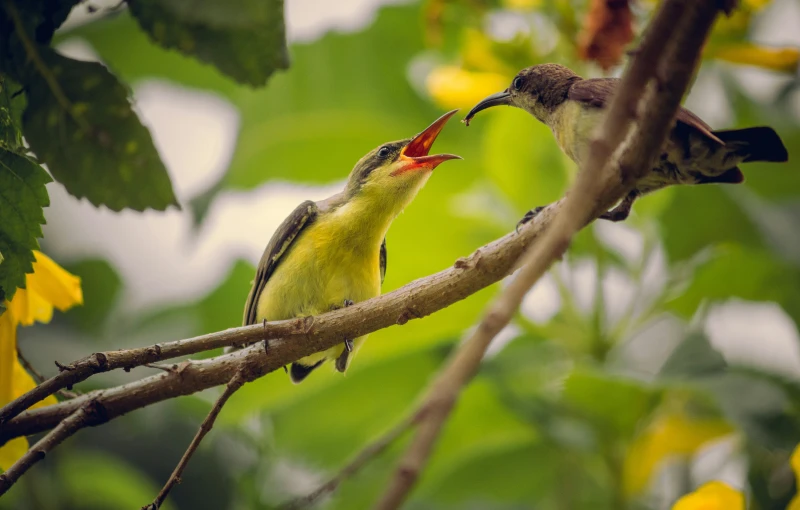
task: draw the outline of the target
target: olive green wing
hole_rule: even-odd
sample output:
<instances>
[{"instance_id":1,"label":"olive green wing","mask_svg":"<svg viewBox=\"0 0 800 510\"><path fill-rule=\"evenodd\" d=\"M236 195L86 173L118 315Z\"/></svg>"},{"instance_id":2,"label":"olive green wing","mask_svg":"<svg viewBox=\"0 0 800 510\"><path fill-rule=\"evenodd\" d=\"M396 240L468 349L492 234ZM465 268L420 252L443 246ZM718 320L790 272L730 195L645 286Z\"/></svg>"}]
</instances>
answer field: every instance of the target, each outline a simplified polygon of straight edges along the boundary
<instances>
[{"instance_id":1,"label":"olive green wing","mask_svg":"<svg viewBox=\"0 0 800 510\"><path fill-rule=\"evenodd\" d=\"M387 263L387 257L386 240L385 237L380 247L380 254L379 258L380 270L380 281L382 285L385 279Z\"/></svg>"},{"instance_id":2,"label":"olive green wing","mask_svg":"<svg viewBox=\"0 0 800 510\"><path fill-rule=\"evenodd\" d=\"M260 260L253 283L244 308L243 325L248 325L258 323L257 314L258 303L262 292L268 281L281 261L281 257L286 253L303 230L314 222L318 215L319 209L316 203L312 201L306 201L301 204L285 219L272 236Z\"/></svg>"},{"instance_id":3,"label":"olive green wing","mask_svg":"<svg viewBox=\"0 0 800 510\"><path fill-rule=\"evenodd\" d=\"M616 78L597 78L595 79L587 79L578 81L571 86L568 95L568 99L573 100L598 108L605 108L620 80ZM721 145L725 145L712 131L710 126L697 116L685 108L680 107L676 116L676 119L678 123L696 130L710 140Z\"/></svg>"}]
</instances>

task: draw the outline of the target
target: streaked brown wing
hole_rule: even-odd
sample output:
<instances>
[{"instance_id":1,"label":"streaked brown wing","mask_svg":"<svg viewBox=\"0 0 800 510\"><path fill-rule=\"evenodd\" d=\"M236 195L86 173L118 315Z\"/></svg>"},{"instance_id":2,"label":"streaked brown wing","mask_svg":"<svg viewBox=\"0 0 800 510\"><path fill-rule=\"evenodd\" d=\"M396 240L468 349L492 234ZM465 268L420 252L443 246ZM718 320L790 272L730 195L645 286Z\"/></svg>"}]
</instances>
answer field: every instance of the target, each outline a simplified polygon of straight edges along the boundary
<instances>
[{"instance_id":1,"label":"streaked brown wing","mask_svg":"<svg viewBox=\"0 0 800 510\"><path fill-rule=\"evenodd\" d=\"M254 281L245 305L243 321L243 325L255 324L257 320L257 307L260 296L267 282L280 262L281 257L285 254L300 233L316 219L319 209L316 203L312 201L305 201L296 208L281 224L271 238L260 260Z\"/></svg>"},{"instance_id":2,"label":"streaked brown wing","mask_svg":"<svg viewBox=\"0 0 800 510\"><path fill-rule=\"evenodd\" d=\"M573 84L568 93L568 99L578 101L589 105L593 107L604 108L612 95L619 81L617 78L598 78L596 79L587 79L579 81ZM709 139L721 145L725 145L718 137L713 134L710 126L697 116L685 108L681 107L678 111L676 118L677 122L685 125L696 130Z\"/></svg>"},{"instance_id":3,"label":"streaked brown wing","mask_svg":"<svg viewBox=\"0 0 800 510\"><path fill-rule=\"evenodd\" d=\"M385 237L380 247L380 255L379 259L380 269L380 280L381 284L383 284L385 277L387 265L387 255L386 242Z\"/></svg>"}]
</instances>

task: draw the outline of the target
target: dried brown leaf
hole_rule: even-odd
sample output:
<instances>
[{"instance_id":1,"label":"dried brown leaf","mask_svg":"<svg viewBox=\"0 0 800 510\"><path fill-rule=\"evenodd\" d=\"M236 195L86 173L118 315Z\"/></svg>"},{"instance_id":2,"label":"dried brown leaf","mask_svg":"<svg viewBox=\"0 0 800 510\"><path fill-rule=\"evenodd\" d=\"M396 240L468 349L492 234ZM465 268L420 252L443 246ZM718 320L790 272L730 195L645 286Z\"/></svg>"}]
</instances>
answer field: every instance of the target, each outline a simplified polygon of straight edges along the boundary
<instances>
[{"instance_id":1,"label":"dried brown leaf","mask_svg":"<svg viewBox=\"0 0 800 510\"><path fill-rule=\"evenodd\" d=\"M592 0L584 22L582 31L578 38L578 46L581 59L596 61L605 71L619 63L627 45L633 38L632 15L630 7L630 0Z\"/></svg>"}]
</instances>

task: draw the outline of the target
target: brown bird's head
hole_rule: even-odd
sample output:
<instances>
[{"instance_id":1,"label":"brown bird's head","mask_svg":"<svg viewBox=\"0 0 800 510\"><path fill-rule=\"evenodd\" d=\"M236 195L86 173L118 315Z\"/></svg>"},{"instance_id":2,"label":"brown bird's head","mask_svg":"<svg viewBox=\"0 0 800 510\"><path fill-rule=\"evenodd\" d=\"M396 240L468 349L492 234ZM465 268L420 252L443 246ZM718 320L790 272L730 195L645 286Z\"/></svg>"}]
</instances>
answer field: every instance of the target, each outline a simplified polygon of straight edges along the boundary
<instances>
[{"instance_id":1,"label":"brown bird's head","mask_svg":"<svg viewBox=\"0 0 800 510\"><path fill-rule=\"evenodd\" d=\"M566 100L571 85L583 79L565 66L549 63L529 67L522 70L516 75L507 89L487 97L474 106L463 121L468 125L474 115L483 110L494 106L505 105L517 107L527 111L546 124L552 111Z\"/></svg>"}]
</instances>

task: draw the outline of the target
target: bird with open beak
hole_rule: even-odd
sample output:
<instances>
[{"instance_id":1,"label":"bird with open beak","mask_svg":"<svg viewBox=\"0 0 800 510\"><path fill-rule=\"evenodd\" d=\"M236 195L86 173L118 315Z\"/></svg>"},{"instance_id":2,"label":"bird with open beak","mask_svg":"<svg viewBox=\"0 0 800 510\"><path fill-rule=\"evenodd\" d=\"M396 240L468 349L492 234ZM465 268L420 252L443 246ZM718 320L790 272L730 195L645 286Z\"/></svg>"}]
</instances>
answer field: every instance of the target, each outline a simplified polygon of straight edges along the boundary
<instances>
[{"instance_id":1,"label":"bird with open beak","mask_svg":"<svg viewBox=\"0 0 800 510\"><path fill-rule=\"evenodd\" d=\"M613 221L621 221L627 218L635 200L643 194L674 184L741 183L745 178L737 165L741 163L761 161L772 162L784 162L788 160L787 150L777 133L771 127L756 127L732 130L713 131L706 123L687 109L680 108L668 137L651 171L636 183L636 187L613 209L603 214L601 218ZM568 68L557 64L543 64L525 68L517 74L507 89L483 99L470 111L464 120L466 124L479 112L493 106L506 105L523 109L550 128L563 152L580 166L586 156L589 143L619 82L617 78L583 79ZM529 219L536 213L532 210L522 221Z\"/></svg>"},{"instance_id":2,"label":"bird with open beak","mask_svg":"<svg viewBox=\"0 0 800 510\"><path fill-rule=\"evenodd\" d=\"M378 296L386 271L387 255L385 237L393 220L414 198L437 166L448 160L462 158L451 154L428 155L432 145L448 120L458 110L453 110L444 115L415 137L384 144L371 151L356 163L342 192L318 202L304 201L286 218L273 235L262 256L244 308L243 325L250 325L268 321L315 315ZM322 352L316 353L292 363L289 374L293 382L298 383L327 360L334 360L336 370L343 373L366 336L344 340L344 343Z\"/></svg>"}]
</instances>

